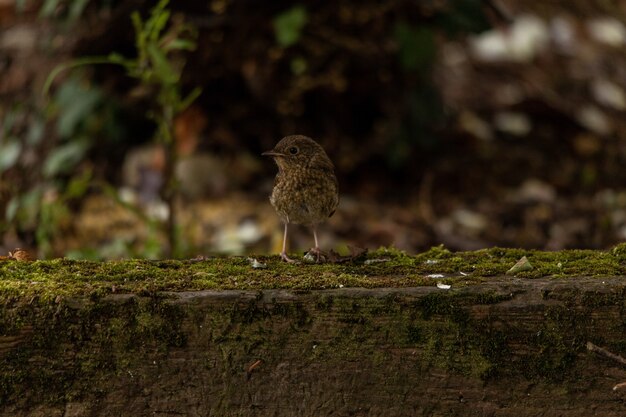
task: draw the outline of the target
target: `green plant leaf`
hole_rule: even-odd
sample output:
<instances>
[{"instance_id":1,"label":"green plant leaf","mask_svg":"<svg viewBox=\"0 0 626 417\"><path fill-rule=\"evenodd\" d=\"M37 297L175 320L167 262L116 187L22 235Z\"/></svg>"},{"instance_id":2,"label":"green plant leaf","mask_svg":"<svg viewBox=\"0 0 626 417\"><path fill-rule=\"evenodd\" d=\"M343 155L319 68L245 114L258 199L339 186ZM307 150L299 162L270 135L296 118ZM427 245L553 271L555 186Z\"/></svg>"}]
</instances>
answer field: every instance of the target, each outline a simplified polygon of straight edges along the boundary
<instances>
[{"instance_id":1,"label":"green plant leaf","mask_svg":"<svg viewBox=\"0 0 626 417\"><path fill-rule=\"evenodd\" d=\"M283 47L288 47L298 42L301 36L302 30L308 21L308 15L305 7L301 5L297 5L275 17L273 21L273 25L276 39L278 44Z\"/></svg>"},{"instance_id":2,"label":"green plant leaf","mask_svg":"<svg viewBox=\"0 0 626 417\"><path fill-rule=\"evenodd\" d=\"M56 128L58 135L64 138L70 138L76 131L79 124L85 120L93 112L95 108L102 100L102 96L99 90L93 89L85 89L76 78L72 78L61 86L56 95L55 100L59 110L59 116L57 122Z\"/></svg>"},{"instance_id":3,"label":"green plant leaf","mask_svg":"<svg viewBox=\"0 0 626 417\"><path fill-rule=\"evenodd\" d=\"M141 54L144 53L147 40L146 38L146 34L144 30L144 25L143 21L139 12L135 11L131 14L131 19L135 33L135 46L137 49L139 55L138 60L142 62L144 58Z\"/></svg>"},{"instance_id":4,"label":"green plant leaf","mask_svg":"<svg viewBox=\"0 0 626 417\"><path fill-rule=\"evenodd\" d=\"M10 140L4 143L0 143L0 173L14 166L19 158L22 148L21 143L16 139Z\"/></svg>"},{"instance_id":5,"label":"green plant leaf","mask_svg":"<svg viewBox=\"0 0 626 417\"><path fill-rule=\"evenodd\" d=\"M91 169L87 169L79 175L72 177L70 181L66 187L64 193L64 198L79 198L84 196L92 182L92 173L93 173Z\"/></svg>"},{"instance_id":6,"label":"green plant leaf","mask_svg":"<svg viewBox=\"0 0 626 417\"><path fill-rule=\"evenodd\" d=\"M165 10L158 10L158 14L151 16L151 17L146 24L145 28L148 33L148 37L149 41L153 42L157 42L161 33L167 24L170 17L170 12ZM153 13L155 12L153 9Z\"/></svg>"},{"instance_id":7,"label":"green plant leaf","mask_svg":"<svg viewBox=\"0 0 626 417\"><path fill-rule=\"evenodd\" d=\"M136 61L127 58L122 55L119 53L112 52L107 57L110 63L114 64L118 64L123 66L126 67L133 64Z\"/></svg>"},{"instance_id":8,"label":"green plant leaf","mask_svg":"<svg viewBox=\"0 0 626 417\"><path fill-rule=\"evenodd\" d=\"M23 227L32 227L36 222L40 210L43 193L43 190L41 186L35 186L35 187L19 195L14 196L8 203L5 215L8 222L18 222Z\"/></svg>"},{"instance_id":9,"label":"green plant leaf","mask_svg":"<svg viewBox=\"0 0 626 417\"><path fill-rule=\"evenodd\" d=\"M144 29L145 35L147 40L152 41L157 41L159 35L166 25L169 19L170 15L170 11L166 9L169 0L160 0L151 10L149 19L145 22Z\"/></svg>"},{"instance_id":10,"label":"green plant leaf","mask_svg":"<svg viewBox=\"0 0 626 417\"><path fill-rule=\"evenodd\" d=\"M195 49L196 45L194 41L186 39L177 38L167 43L161 48L166 51L179 50L187 50L191 51Z\"/></svg>"},{"instance_id":11,"label":"green plant leaf","mask_svg":"<svg viewBox=\"0 0 626 417\"><path fill-rule=\"evenodd\" d=\"M8 203L6 207L5 214L5 218L7 222L13 222L19 209L20 201L19 195L15 195L17 196L12 197L10 201Z\"/></svg>"},{"instance_id":12,"label":"green plant leaf","mask_svg":"<svg viewBox=\"0 0 626 417\"><path fill-rule=\"evenodd\" d=\"M181 101L177 109L176 108L177 112L181 112L185 110L202 92L202 88L196 87Z\"/></svg>"},{"instance_id":13,"label":"green plant leaf","mask_svg":"<svg viewBox=\"0 0 626 417\"><path fill-rule=\"evenodd\" d=\"M149 54L153 64L156 75L166 84L173 84L179 81L179 75L172 67L165 54L157 45L153 43L149 43L147 47L148 54Z\"/></svg>"},{"instance_id":14,"label":"green plant leaf","mask_svg":"<svg viewBox=\"0 0 626 417\"><path fill-rule=\"evenodd\" d=\"M58 65L51 71L46 80L42 89L44 95L47 95L52 83L56 77L60 73L66 70L81 66L101 64L119 64L110 60L109 56L93 56L89 57L80 58L73 60L68 63Z\"/></svg>"},{"instance_id":15,"label":"green plant leaf","mask_svg":"<svg viewBox=\"0 0 626 417\"><path fill-rule=\"evenodd\" d=\"M16 122L23 113L24 111L18 103L15 106L7 111L1 121L0 128L0 133L3 136L7 135L8 131L9 133L16 123Z\"/></svg>"},{"instance_id":16,"label":"green plant leaf","mask_svg":"<svg viewBox=\"0 0 626 417\"><path fill-rule=\"evenodd\" d=\"M31 145L36 145L40 143L44 136L45 128L45 122L40 118L35 118L29 127L26 137L27 143Z\"/></svg>"},{"instance_id":17,"label":"green plant leaf","mask_svg":"<svg viewBox=\"0 0 626 417\"><path fill-rule=\"evenodd\" d=\"M70 2L69 9L69 19L71 20L75 20L81 16L85 8L89 2L89 0L73 0Z\"/></svg>"},{"instance_id":18,"label":"green plant leaf","mask_svg":"<svg viewBox=\"0 0 626 417\"><path fill-rule=\"evenodd\" d=\"M44 162L43 169L42 168L43 174L46 178L51 178L57 175L68 172L74 168L84 157L89 146L85 140L71 142L56 148L50 153Z\"/></svg>"},{"instance_id":19,"label":"green plant leaf","mask_svg":"<svg viewBox=\"0 0 626 417\"><path fill-rule=\"evenodd\" d=\"M26 8L27 2L27 0L16 0L15 3L16 9L18 12L19 13L23 13Z\"/></svg>"},{"instance_id":20,"label":"green plant leaf","mask_svg":"<svg viewBox=\"0 0 626 417\"><path fill-rule=\"evenodd\" d=\"M51 17L54 13L57 7L60 2L60 0L45 0L39 12L39 16L44 18Z\"/></svg>"}]
</instances>

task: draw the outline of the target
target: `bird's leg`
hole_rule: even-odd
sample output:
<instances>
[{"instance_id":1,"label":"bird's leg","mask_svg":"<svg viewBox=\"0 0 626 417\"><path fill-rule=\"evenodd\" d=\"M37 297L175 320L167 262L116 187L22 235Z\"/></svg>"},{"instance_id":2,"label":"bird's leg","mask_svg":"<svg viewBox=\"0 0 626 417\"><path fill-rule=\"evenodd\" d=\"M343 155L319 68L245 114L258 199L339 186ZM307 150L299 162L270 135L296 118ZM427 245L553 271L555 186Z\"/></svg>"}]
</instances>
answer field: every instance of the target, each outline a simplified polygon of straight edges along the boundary
<instances>
[{"instance_id":1,"label":"bird's leg","mask_svg":"<svg viewBox=\"0 0 626 417\"><path fill-rule=\"evenodd\" d=\"M284 233L282 251L280 255L282 260L286 262L293 263L297 262L296 261L288 257L286 251L287 240L288 230L288 224L286 221L284 224Z\"/></svg>"},{"instance_id":2,"label":"bird's leg","mask_svg":"<svg viewBox=\"0 0 626 417\"><path fill-rule=\"evenodd\" d=\"M317 234L317 228L315 225L313 228L314 240L315 244L315 248L314 248L316 252L319 252L319 246Z\"/></svg>"},{"instance_id":3,"label":"bird's leg","mask_svg":"<svg viewBox=\"0 0 626 417\"><path fill-rule=\"evenodd\" d=\"M322 254L321 250L319 246L317 234L317 225L313 225L313 233L314 237L315 247L308 252L316 256L316 262L320 262L320 257Z\"/></svg>"}]
</instances>

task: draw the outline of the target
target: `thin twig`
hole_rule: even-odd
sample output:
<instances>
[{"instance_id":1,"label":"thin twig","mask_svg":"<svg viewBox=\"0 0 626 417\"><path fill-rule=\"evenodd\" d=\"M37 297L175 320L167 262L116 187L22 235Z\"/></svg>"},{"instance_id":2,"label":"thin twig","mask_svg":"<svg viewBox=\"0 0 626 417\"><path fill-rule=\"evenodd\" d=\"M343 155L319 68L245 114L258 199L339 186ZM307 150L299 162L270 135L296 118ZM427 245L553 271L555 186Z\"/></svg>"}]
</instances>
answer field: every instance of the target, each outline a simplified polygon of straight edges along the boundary
<instances>
[{"instance_id":1,"label":"thin twig","mask_svg":"<svg viewBox=\"0 0 626 417\"><path fill-rule=\"evenodd\" d=\"M626 389L626 382L622 382L622 383L617 384L613 387L613 391L621 391L625 389Z\"/></svg>"},{"instance_id":2,"label":"thin twig","mask_svg":"<svg viewBox=\"0 0 626 417\"><path fill-rule=\"evenodd\" d=\"M613 353L592 343L593 342L587 342L586 346L588 350L593 352L598 353L621 364L626 366L626 359L619 355Z\"/></svg>"},{"instance_id":3,"label":"thin twig","mask_svg":"<svg viewBox=\"0 0 626 417\"><path fill-rule=\"evenodd\" d=\"M260 360L257 360L252 364L248 367L247 372L248 373L250 373L256 368L262 364L262 360L258 359Z\"/></svg>"}]
</instances>

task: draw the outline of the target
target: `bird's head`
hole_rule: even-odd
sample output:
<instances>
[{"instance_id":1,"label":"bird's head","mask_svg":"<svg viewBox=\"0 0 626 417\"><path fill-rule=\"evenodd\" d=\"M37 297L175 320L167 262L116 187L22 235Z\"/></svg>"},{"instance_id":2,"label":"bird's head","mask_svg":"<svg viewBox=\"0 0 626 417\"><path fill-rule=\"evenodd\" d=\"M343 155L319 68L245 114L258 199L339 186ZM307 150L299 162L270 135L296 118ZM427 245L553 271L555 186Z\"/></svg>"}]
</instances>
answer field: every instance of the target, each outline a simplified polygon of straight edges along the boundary
<instances>
[{"instance_id":1,"label":"bird's head","mask_svg":"<svg viewBox=\"0 0 626 417\"><path fill-rule=\"evenodd\" d=\"M308 137L300 135L293 135L285 137L279 141L273 149L262 153L262 155L273 157L281 171L297 168L302 168L333 169L333 165L322 147L316 142Z\"/></svg>"}]
</instances>

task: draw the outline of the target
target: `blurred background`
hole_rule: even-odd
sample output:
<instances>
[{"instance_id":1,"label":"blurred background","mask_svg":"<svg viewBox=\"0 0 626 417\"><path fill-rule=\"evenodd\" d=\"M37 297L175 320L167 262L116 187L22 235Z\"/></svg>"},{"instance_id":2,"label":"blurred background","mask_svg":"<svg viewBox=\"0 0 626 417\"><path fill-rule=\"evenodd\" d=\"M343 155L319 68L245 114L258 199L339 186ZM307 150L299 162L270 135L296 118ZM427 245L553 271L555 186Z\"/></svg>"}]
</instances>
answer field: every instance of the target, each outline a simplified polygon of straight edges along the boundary
<instances>
[{"instance_id":1,"label":"blurred background","mask_svg":"<svg viewBox=\"0 0 626 417\"><path fill-rule=\"evenodd\" d=\"M454 250L468 250L498 245L555 250L566 248L604 248L626 239L626 1L439 0L264 2L233 0L156 2L141 0L0 0L0 255L21 247L41 258L65 256L82 259L150 258L279 252L283 229L268 201L277 167L259 155L287 134L304 134L319 140L335 164L342 196L338 212L320 230L322 247L343 250L349 245L372 248L390 244L413 253L441 243ZM305 227L292 226L290 247L295 251L312 247L312 234Z\"/></svg>"}]
</instances>

